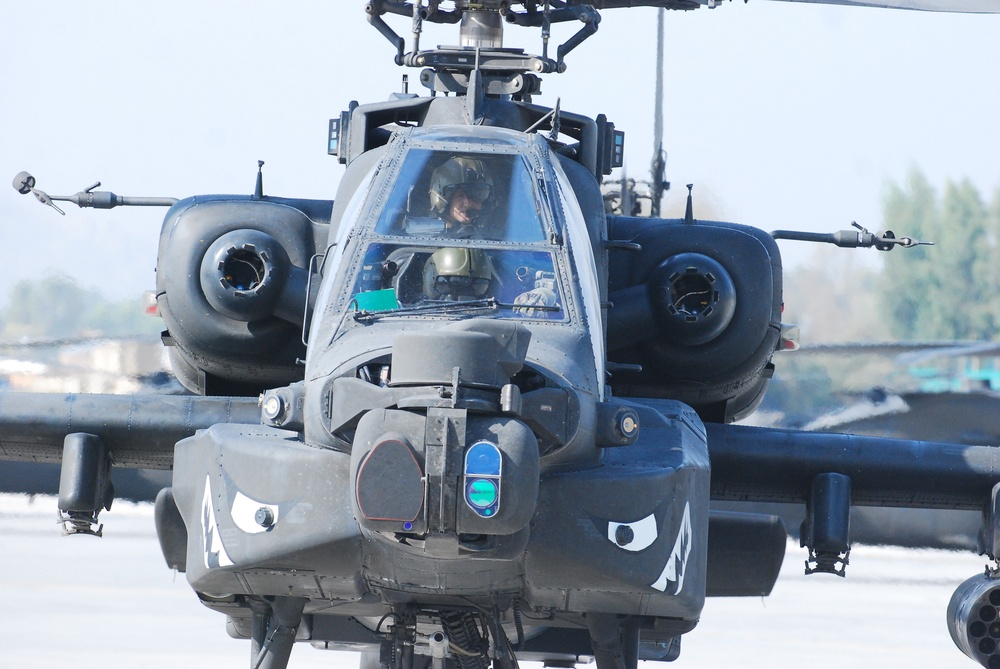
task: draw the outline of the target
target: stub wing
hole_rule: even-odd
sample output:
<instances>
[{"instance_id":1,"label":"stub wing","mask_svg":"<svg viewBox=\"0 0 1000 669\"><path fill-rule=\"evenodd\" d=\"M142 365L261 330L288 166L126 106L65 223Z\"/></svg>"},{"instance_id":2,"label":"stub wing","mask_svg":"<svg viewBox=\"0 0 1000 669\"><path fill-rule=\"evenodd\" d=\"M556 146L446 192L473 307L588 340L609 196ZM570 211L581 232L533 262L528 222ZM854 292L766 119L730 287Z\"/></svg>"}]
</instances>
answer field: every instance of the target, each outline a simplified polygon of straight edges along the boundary
<instances>
[{"instance_id":1,"label":"stub wing","mask_svg":"<svg viewBox=\"0 0 1000 669\"><path fill-rule=\"evenodd\" d=\"M712 462L712 500L779 502L806 502L810 483L820 474L837 473L851 478L851 502L860 505L923 508L981 509L989 501L994 487L1000 479L1000 448L897 439L728 425L707 424L709 449Z\"/></svg>"},{"instance_id":2,"label":"stub wing","mask_svg":"<svg viewBox=\"0 0 1000 669\"><path fill-rule=\"evenodd\" d=\"M814 570L842 574L850 549L850 515L852 506L969 510L983 512L983 523L977 538L979 553L1000 556L1000 448L994 447L727 425L706 425L712 468L711 499L731 503L789 502L806 504L806 517L802 527L802 541L817 564Z\"/></svg>"},{"instance_id":3,"label":"stub wing","mask_svg":"<svg viewBox=\"0 0 1000 669\"><path fill-rule=\"evenodd\" d=\"M133 468L172 469L174 444L199 430L220 423L261 423L257 399L217 397L159 395L45 394L37 393L0 392L0 460L61 463L66 435L81 433L98 436L109 451L116 466Z\"/></svg>"}]
</instances>

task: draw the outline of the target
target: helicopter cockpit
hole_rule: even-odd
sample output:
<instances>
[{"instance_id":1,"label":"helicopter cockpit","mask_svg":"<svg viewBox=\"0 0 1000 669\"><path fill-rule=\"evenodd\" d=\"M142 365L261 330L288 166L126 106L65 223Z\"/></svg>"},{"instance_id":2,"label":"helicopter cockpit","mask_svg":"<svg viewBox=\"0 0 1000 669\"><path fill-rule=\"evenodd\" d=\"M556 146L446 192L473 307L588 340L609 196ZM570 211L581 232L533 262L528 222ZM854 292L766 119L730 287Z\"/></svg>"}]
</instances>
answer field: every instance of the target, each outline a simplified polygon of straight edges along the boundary
<instances>
[{"instance_id":1,"label":"helicopter cockpit","mask_svg":"<svg viewBox=\"0 0 1000 669\"><path fill-rule=\"evenodd\" d=\"M558 355L567 361L559 382L603 398L603 331L588 324L601 322L601 302L590 232L567 168L542 137L501 128L449 126L430 129L415 127L396 130L388 143L350 164L337 199L342 224L321 270L324 279L316 299L316 316L310 328L310 349L322 351L305 376L322 379L354 374L359 367L388 365L387 353L398 335L418 328L428 332L473 320L513 321L530 331L545 330L527 353L526 366ZM543 363L535 371L545 376Z\"/></svg>"},{"instance_id":2,"label":"helicopter cockpit","mask_svg":"<svg viewBox=\"0 0 1000 669\"><path fill-rule=\"evenodd\" d=\"M385 196L374 203L365 246L357 256L362 258L353 282L351 307L367 313L434 310L435 305L454 312L461 304L491 307L497 317L565 321L563 289L549 229L554 225L550 202L546 202L536 183L536 176L525 155L515 152L477 152L468 150L412 147L404 153Z\"/></svg>"}]
</instances>

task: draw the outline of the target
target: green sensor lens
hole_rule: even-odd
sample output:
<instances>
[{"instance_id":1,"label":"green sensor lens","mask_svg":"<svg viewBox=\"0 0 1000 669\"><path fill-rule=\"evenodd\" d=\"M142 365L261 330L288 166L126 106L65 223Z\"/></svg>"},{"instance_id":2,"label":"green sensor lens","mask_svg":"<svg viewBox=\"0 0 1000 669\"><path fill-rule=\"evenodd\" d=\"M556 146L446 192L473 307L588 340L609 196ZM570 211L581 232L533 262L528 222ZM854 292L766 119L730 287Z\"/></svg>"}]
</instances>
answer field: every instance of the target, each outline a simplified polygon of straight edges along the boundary
<instances>
[{"instance_id":1,"label":"green sensor lens","mask_svg":"<svg viewBox=\"0 0 1000 669\"><path fill-rule=\"evenodd\" d=\"M498 489L496 483L487 479L473 479L467 485L466 496L471 505L483 509L491 506L496 503L498 496Z\"/></svg>"}]
</instances>

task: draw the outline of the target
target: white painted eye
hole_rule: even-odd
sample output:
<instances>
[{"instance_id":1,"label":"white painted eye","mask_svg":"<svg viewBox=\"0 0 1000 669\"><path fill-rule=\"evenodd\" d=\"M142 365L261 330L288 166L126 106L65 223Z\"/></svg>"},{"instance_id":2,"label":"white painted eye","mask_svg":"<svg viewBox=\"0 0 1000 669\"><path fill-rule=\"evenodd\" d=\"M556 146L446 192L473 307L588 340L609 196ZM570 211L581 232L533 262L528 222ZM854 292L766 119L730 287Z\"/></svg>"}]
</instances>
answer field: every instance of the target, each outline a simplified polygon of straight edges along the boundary
<instances>
[{"instance_id":1,"label":"white painted eye","mask_svg":"<svg viewBox=\"0 0 1000 669\"><path fill-rule=\"evenodd\" d=\"M232 503L231 516L235 525L246 533L258 533L267 531L277 522L279 514L279 507L275 504L266 504L252 499L238 491Z\"/></svg>"},{"instance_id":2,"label":"white painted eye","mask_svg":"<svg viewBox=\"0 0 1000 669\"><path fill-rule=\"evenodd\" d=\"M609 521L608 528L608 539L617 546L632 552L642 551L652 545L658 537L656 517L652 514L640 520L632 523L622 523Z\"/></svg>"}]
</instances>

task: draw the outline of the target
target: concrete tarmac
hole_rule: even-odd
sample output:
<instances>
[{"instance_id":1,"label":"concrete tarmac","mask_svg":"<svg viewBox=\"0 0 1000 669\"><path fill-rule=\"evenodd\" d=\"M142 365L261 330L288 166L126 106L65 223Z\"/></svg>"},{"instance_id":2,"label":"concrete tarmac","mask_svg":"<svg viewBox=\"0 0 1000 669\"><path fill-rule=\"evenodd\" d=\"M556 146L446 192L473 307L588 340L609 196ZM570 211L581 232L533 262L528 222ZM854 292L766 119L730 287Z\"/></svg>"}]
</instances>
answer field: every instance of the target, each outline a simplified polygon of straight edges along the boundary
<instances>
[{"instance_id":1,"label":"concrete tarmac","mask_svg":"<svg viewBox=\"0 0 1000 669\"><path fill-rule=\"evenodd\" d=\"M100 539L85 536L63 537L56 521L56 499L0 494L0 666L28 669L102 669L108 667L136 669L191 667L246 669L249 665L249 642L231 639L226 633L224 617L201 606L181 575L166 568L155 537L151 505L117 504L103 515L106 535ZM966 669L977 666L954 647L945 625L945 609L957 584L983 569L984 560L970 553L855 546L846 579L827 575L803 576L804 550L789 542L782 574L771 598L709 599L700 625L683 639L681 659L674 664L645 666L700 668L784 668L835 669L865 667L921 669ZM292 653L291 669L356 668L358 655L317 650L300 643Z\"/></svg>"}]
</instances>

